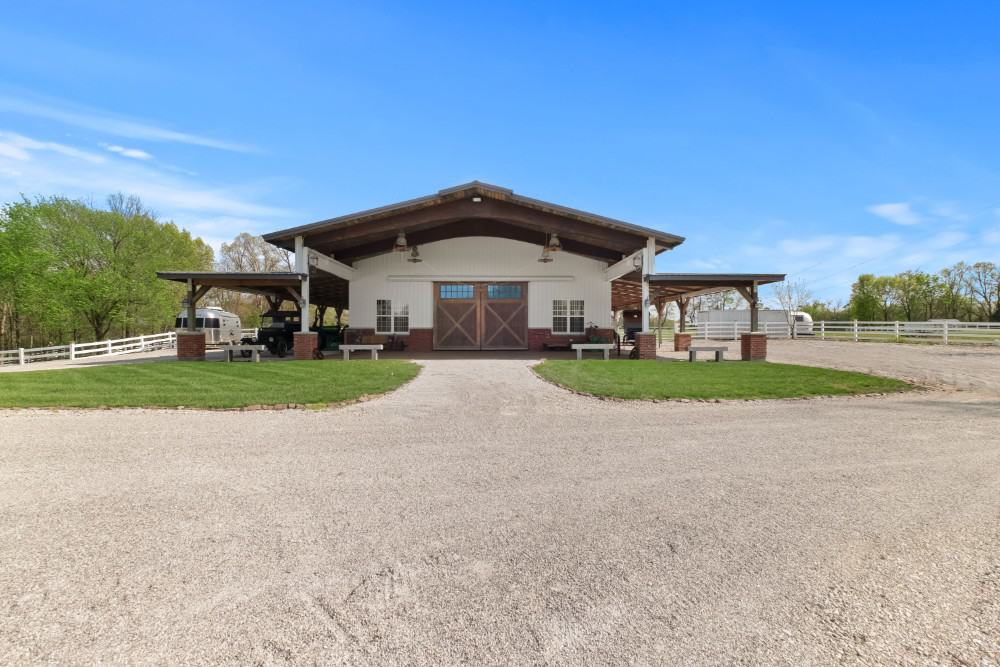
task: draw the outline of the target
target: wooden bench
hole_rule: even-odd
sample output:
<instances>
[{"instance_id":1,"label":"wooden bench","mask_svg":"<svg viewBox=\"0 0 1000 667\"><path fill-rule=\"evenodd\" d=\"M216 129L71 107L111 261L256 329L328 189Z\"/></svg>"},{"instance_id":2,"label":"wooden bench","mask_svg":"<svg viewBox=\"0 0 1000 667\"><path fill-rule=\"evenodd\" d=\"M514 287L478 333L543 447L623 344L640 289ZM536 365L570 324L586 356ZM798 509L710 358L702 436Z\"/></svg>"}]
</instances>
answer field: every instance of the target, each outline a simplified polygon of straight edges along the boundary
<instances>
[{"instance_id":1,"label":"wooden bench","mask_svg":"<svg viewBox=\"0 0 1000 667\"><path fill-rule=\"evenodd\" d=\"M570 346L576 351L577 356L577 360L582 360L582 355L584 350L599 350L603 351L603 356L604 360L609 360L610 351L615 347L615 343L574 343Z\"/></svg>"},{"instance_id":2,"label":"wooden bench","mask_svg":"<svg viewBox=\"0 0 1000 667\"><path fill-rule=\"evenodd\" d=\"M381 344L343 344L338 347L343 353L344 362L350 360L350 353L353 351L370 351L372 360L378 360L378 352L382 350L384 346Z\"/></svg>"},{"instance_id":3,"label":"wooden bench","mask_svg":"<svg viewBox=\"0 0 1000 667\"><path fill-rule=\"evenodd\" d=\"M267 348L263 345L247 344L230 344L221 344L222 349L225 351L227 362L233 362L233 352L240 352L241 356L250 357L252 362L259 363L260 359L260 353ZM252 354L242 354L248 352Z\"/></svg>"},{"instance_id":4,"label":"wooden bench","mask_svg":"<svg viewBox=\"0 0 1000 667\"><path fill-rule=\"evenodd\" d=\"M689 362L696 362L698 352L714 352L716 362L719 362L723 361L724 354L729 348L725 346L692 346L688 348L689 356Z\"/></svg>"}]
</instances>

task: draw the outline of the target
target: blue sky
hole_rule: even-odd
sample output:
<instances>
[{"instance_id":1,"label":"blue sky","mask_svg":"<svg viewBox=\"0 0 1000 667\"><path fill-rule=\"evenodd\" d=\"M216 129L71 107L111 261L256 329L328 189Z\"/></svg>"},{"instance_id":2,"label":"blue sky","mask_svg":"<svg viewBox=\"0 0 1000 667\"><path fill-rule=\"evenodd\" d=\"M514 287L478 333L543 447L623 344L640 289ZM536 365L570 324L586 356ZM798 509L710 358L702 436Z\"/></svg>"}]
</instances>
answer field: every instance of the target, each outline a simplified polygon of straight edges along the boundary
<instances>
[{"instance_id":1,"label":"blue sky","mask_svg":"<svg viewBox=\"0 0 1000 667\"><path fill-rule=\"evenodd\" d=\"M101 201L114 190L138 194L161 215L175 220L215 245L242 231L264 232L417 196L477 178L521 193L680 234L689 241L658 259L659 271L781 271L803 281L818 298L845 299L856 273L939 268L957 261L1000 260L1000 52L998 3L719 3L707 8L691 3L313 3L57 3L33 2L7 7L0 28L0 198L60 194Z\"/></svg>"}]
</instances>

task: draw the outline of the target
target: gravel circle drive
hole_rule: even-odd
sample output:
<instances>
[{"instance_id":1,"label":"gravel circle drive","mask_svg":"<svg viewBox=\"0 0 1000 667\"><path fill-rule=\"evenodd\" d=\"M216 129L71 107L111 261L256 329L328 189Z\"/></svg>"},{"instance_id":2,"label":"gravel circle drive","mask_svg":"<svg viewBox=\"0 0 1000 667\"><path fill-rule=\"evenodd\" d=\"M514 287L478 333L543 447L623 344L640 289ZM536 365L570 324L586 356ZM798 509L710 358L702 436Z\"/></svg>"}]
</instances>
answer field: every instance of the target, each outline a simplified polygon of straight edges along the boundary
<instances>
[{"instance_id":1,"label":"gravel circle drive","mask_svg":"<svg viewBox=\"0 0 1000 667\"><path fill-rule=\"evenodd\" d=\"M529 359L427 359L417 380L382 398L327 411L202 412L139 410L93 411L0 411L0 663L319 664L727 664L1000 665L1000 350L791 341L771 344L772 360L869 371L918 380L939 389L882 397L714 403L607 402L566 392L535 377Z\"/></svg>"}]
</instances>

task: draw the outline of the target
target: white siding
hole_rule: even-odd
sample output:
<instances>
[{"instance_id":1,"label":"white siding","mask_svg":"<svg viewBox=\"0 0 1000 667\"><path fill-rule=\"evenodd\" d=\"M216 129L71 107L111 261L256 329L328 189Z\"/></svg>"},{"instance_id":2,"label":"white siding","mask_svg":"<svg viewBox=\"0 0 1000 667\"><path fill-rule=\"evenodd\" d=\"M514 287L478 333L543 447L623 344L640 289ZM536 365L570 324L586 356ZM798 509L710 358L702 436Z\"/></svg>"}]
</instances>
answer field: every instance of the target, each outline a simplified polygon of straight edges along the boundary
<instances>
[{"instance_id":1,"label":"white siding","mask_svg":"<svg viewBox=\"0 0 1000 667\"><path fill-rule=\"evenodd\" d=\"M539 263L540 246L512 240L488 237L467 237L446 240L419 246L421 263L407 262L408 253L390 253L355 262L357 274L350 284L350 323L355 328L375 328L375 303L378 298L409 303L411 329L433 327L433 282L440 280L497 281L528 281L529 328L551 328L552 299L583 299L585 303L585 319L603 328L611 327L611 284L604 279L605 263L564 252L553 254L554 262Z\"/></svg>"}]
</instances>

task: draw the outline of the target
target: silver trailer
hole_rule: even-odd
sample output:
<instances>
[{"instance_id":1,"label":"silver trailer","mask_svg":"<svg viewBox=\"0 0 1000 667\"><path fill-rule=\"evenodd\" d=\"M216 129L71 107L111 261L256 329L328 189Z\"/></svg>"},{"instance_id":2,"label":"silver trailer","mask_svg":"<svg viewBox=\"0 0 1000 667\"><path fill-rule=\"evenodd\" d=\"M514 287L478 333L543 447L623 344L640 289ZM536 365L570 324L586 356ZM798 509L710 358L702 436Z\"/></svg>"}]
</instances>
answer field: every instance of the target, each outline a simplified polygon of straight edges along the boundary
<instances>
[{"instance_id":1,"label":"silver trailer","mask_svg":"<svg viewBox=\"0 0 1000 667\"><path fill-rule=\"evenodd\" d=\"M211 344L230 343L241 343L241 322L239 316L216 307L205 307L196 309L195 329L206 333L206 343ZM180 312L176 319L175 325L178 330L187 330L187 310Z\"/></svg>"}]
</instances>

